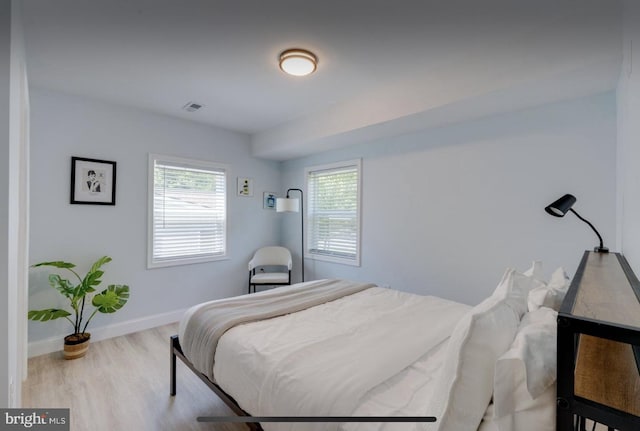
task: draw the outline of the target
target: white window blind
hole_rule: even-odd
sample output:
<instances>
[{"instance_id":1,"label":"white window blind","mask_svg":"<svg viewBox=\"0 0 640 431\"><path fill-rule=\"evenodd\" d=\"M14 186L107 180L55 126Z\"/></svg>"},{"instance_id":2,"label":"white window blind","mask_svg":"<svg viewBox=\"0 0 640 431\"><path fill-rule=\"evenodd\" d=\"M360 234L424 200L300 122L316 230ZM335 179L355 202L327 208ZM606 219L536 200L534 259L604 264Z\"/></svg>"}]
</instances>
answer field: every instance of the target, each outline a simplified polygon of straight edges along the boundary
<instances>
[{"instance_id":1,"label":"white window blind","mask_svg":"<svg viewBox=\"0 0 640 431\"><path fill-rule=\"evenodd\" d=\"M153 156L149 166L153 173L152 184L152 195L151 237L149 267L162 266L213 260L226 256L226 170L223 166L196 161L191 161Z\"/></svg>"},{"instance_id":2,"label":"white window blind","mask_svg":"<svg viewBox=\"0 0 640 431\"><path fill-rule=\"evenodd\" d=\"M308 217L308 237L307 248L309 255L350 264L359 265L360 205L360 160L343 164L322 166L307 169Z\"/></svg>"}]
</instances>

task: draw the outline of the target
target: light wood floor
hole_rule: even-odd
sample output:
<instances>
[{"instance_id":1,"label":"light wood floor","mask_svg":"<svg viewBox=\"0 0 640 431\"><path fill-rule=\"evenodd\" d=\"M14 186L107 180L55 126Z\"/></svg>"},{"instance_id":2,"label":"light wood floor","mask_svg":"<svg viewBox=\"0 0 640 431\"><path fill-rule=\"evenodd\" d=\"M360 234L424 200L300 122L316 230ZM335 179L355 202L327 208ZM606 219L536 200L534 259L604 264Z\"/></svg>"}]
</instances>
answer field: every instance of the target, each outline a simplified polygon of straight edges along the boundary
<instances>
[{"instance_id":1,"label":"light wood floor","mask_svg":"<svg viewBox=\"0 0 640 431\"><path fill-rule=\"evenodd\" d=\"M71 431L178 430L246 431L246 426L242 424L225 424L197 423L197 416L225 416L233 414L204 383L199 380L181 361L177 360L177 394L174 398L169 395L169 337L177 333L177 323L141 332L94 343L85 357L74 360L64 360L60 352L44 355L29 359L29 376L23 387L23 407L28 408L70 408Z\"/></svg>"},{"instance_id":2,"label":"light wood floor","mask_svg":"<svg viewBox=\"0 0 640 431\"><path fill-rule=\"evenodd\" d=\"M70 408L71 431L167 431L171 430L246 431L247 427L241 424L225 424L197 423L197 416L225 416L234 414L181 361L177 359L177 394L174 398L169 395L169 337L177 333L177 323L133 334L93 343L85 357L74 360L64 360L61 351L29 359L29 376L23 387L23 407L28 408ZM599 425L595 430L606 431L606 427Z\"/></svg>"}]
</instances>

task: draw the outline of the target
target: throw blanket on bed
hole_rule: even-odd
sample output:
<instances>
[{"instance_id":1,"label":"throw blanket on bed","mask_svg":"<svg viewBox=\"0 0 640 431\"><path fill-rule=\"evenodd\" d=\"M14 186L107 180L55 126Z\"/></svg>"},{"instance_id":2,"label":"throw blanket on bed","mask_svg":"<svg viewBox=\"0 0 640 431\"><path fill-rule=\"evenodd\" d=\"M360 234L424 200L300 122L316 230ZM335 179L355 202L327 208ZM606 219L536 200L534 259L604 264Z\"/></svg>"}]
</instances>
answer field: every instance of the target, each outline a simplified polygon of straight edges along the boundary
<instances>
[{"instance_id":1,"label":"throw blanket on bed","mask_svg":"<svg viewBox=\"0 0 640 431\"><path fill-rule=\"evenodd\" d=\"M211 381L215 381L213 370L216 347L221 336L231 328L237 325L271 318L299 311L337 299L376 286L368 283L360 283L344 280L319 280L254 294L213 301L197 305L188 310L180 324L179 338L182 349L186 357L191 361L195 368L207 376Z\"/></svg>"}]
</instances>

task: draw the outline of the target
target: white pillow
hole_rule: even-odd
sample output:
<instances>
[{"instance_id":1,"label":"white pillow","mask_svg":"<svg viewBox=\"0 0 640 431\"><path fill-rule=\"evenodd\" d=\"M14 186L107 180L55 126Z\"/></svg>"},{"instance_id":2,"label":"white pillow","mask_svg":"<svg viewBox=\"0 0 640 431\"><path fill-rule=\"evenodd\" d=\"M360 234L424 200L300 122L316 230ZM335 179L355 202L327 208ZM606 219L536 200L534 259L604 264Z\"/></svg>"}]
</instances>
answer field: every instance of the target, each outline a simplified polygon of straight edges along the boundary
<instances>
[{"instance_id":1,"label":"white pillow","mask_svg":"<svg viewBox=\"0 0 640 431\"><path fill-rule=\"evenodd\" d=\"M529 294L528 301L528 311L534 311L541 307L548 307L556 311L558 311L569 287L569 279L562 267L561 267L554 271L548 284L532 288Z\"/></svg>"},{"instance_id":2,"label":"white pillow","mask_svg":"<svg viewBox=\"0 0 640 431\"><path fill-rule=\"evenodd\" d=\"M500 300L505 300L509 306L513 308L520 319L528 310L528 299L531 290L544 286L543 282L531 276L517 272L516 270L510 268L505 271L502 279L494 291L492 296ZM533 268L529 272L533 272ZM537 264L534 261L534 266Z\"/></svg>"},{"instance_id":3,"label":"white pillow","mask_svg":"<svg viewBox=\"0 0 640 431\"><path fill-rule=\"evenodd\" d=\"M494 420L499 431L526 431L555 430L555 412L557 360L556 351L557 311L543 307L525 315L510 349L497 360L495 366L494 389L493 399L494 405Z\"/></svg>"},{"instance_id":4,"label":"white pillow","mask_svg":"<svg viewBox=\"0 0 640 431\"><path fill-rule=\"evenodd\" d=\"M427 425L426 429L435 430L476 431L490 402L493 390L495 362L510 346L515 336L520 318L516 312L504 301L493 295L474 308L457 324L449 341L444 362L436 380L429 415L435 415L438 421ZM513 277L514 271L510 271L503 281L509 282L509 278Z\"/></svg>"},{"instance_id":5,"label":"white pillow","mask_svg":"<svg viewBox=\"0 0 640 431\"><path fill-rule=\"evenodd\" d=\"M525 276L531 277L539 281L544 282L545 282L544 278L544 274L542 262L540 261L533 261L531 267L526 271L524 273Z\"/></svg>"}]
</instances>

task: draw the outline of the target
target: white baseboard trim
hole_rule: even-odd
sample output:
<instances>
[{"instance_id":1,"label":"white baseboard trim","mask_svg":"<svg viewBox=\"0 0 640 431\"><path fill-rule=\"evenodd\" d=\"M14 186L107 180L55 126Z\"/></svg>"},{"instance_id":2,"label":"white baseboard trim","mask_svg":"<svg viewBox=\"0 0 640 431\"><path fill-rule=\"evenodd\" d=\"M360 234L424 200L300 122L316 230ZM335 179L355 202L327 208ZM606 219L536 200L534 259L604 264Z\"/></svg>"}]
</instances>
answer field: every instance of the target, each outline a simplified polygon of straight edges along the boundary
<instances>
[{"instance_id":1,"label":"white baseboard trim","mask_svg":"<svg viewBox=\"0 0 640 431\"><path fill-rule=\"evenodd\" d=\"M187 309L184 309L131 320L111 325L97 328L91 330L91 341L95 342L140 331L176 322L180 320ZM28 356L29 358L62 350L63 340L64 336L57 336L50 338L28 343Z\"/></svg>"}]
</instances>

